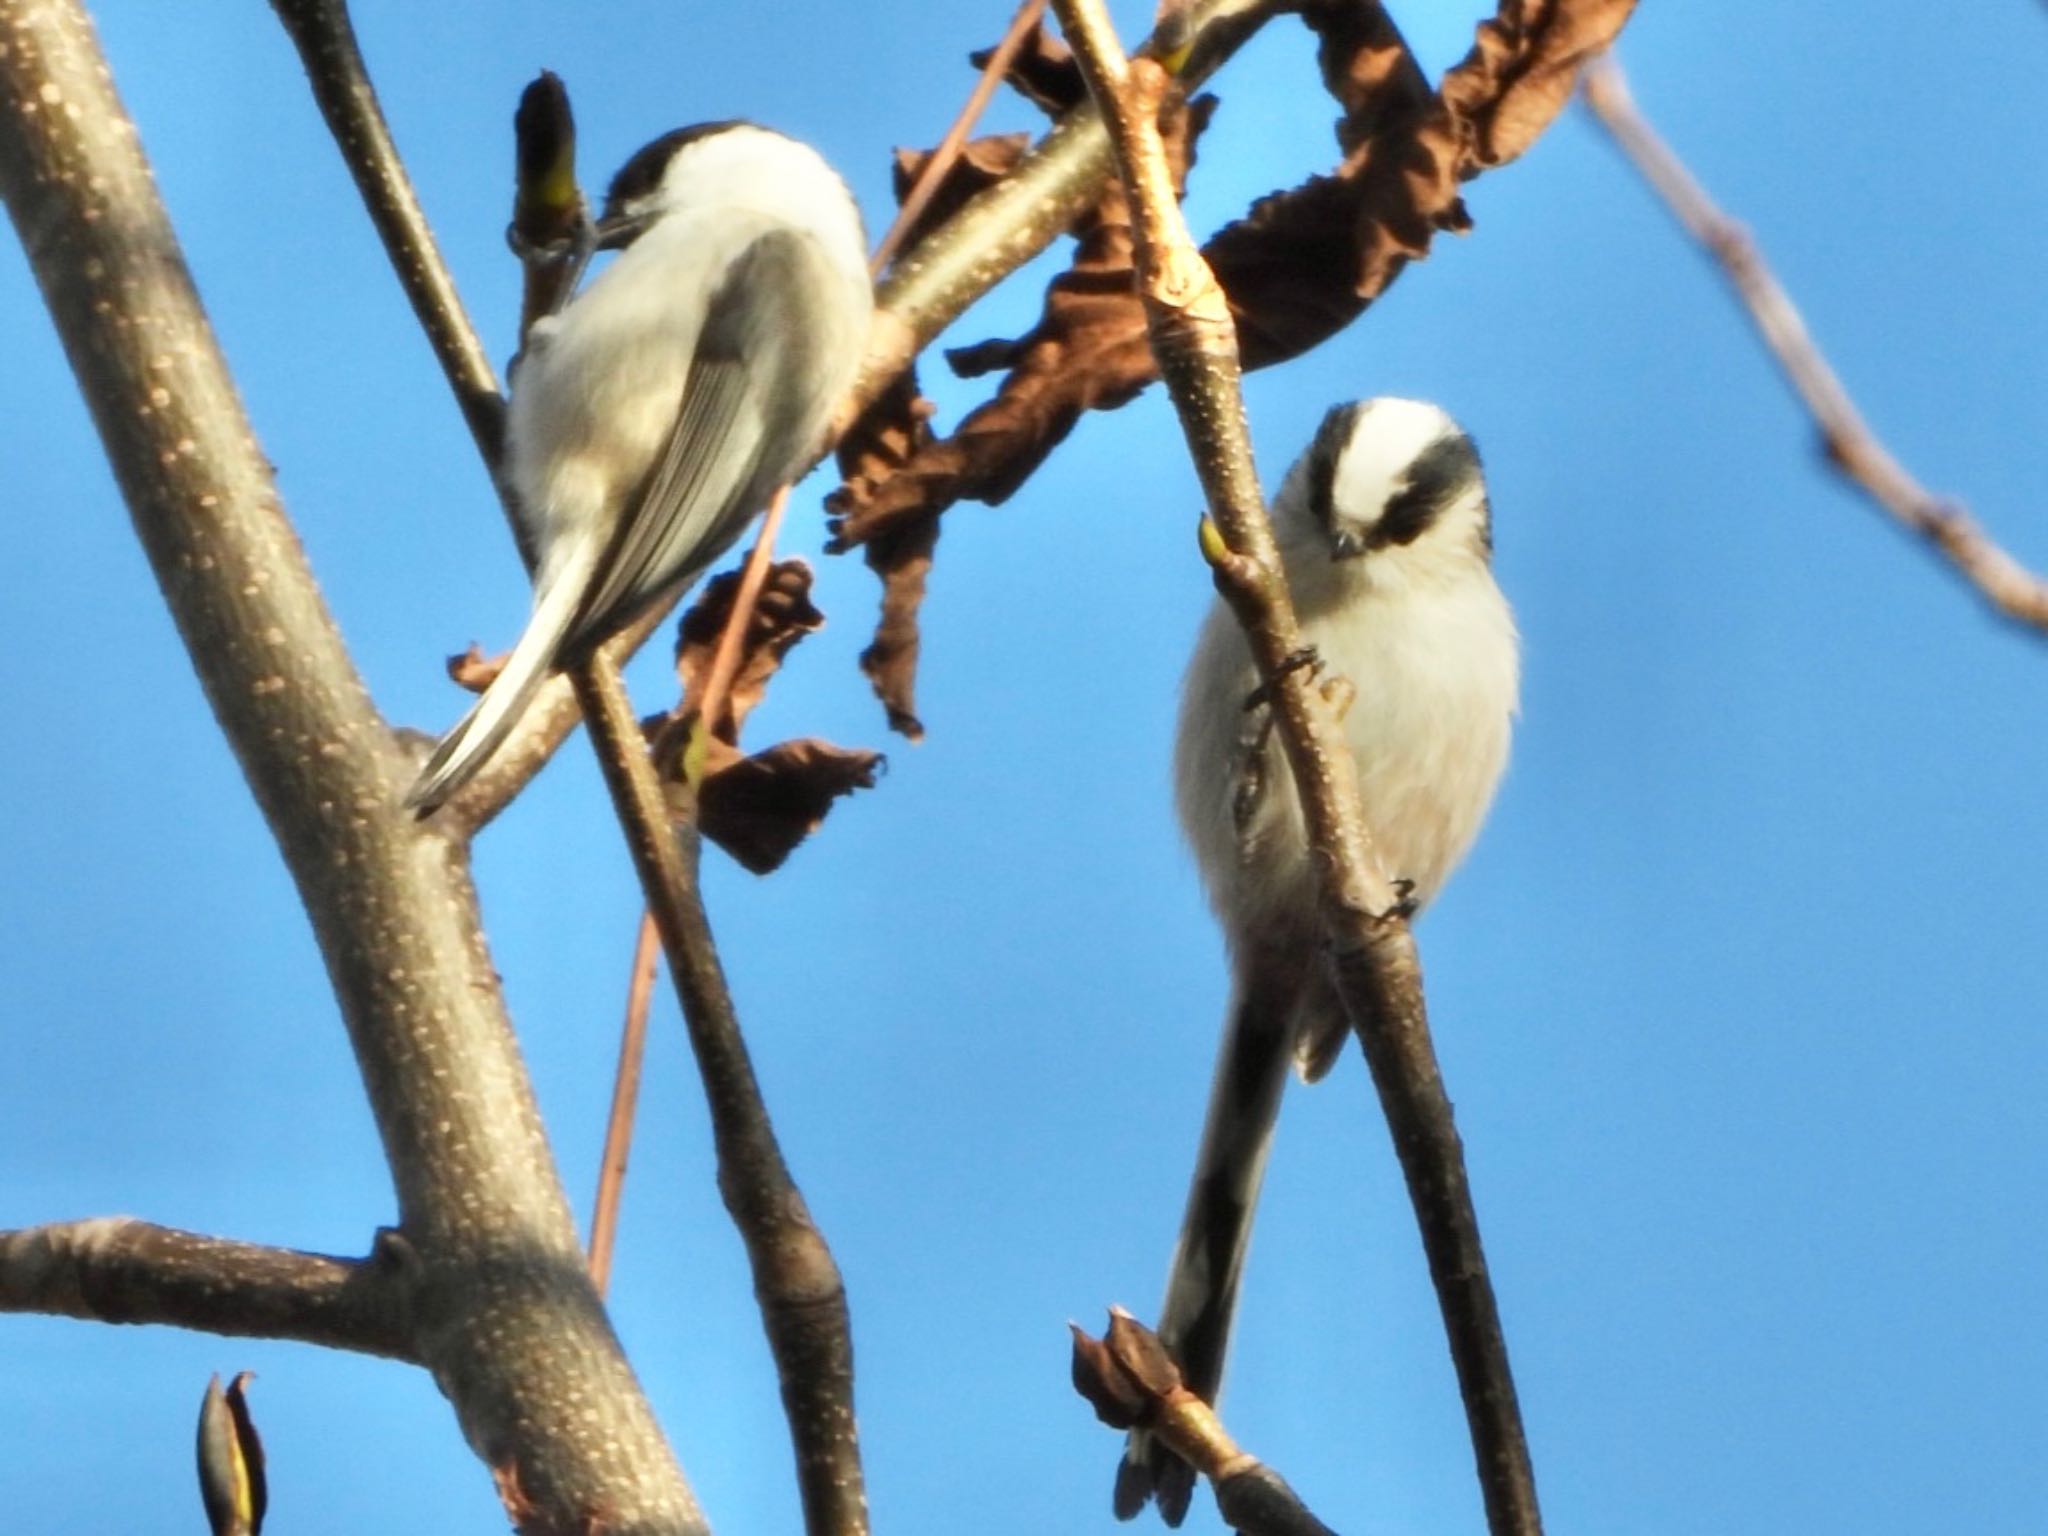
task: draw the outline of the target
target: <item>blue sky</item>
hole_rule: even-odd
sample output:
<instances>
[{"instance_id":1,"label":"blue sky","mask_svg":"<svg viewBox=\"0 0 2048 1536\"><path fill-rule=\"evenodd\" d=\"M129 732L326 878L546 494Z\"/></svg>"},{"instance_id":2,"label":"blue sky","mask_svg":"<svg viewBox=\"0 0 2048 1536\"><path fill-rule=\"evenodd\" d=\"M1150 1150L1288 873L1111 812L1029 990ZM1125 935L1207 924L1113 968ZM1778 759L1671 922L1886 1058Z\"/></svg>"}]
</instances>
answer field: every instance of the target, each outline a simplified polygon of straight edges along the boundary
<instances>
[{"instance_id":1,"label":"blue sky","mask_svg":"<svg viewBox=\"0 0 2048 1536\"><path fill-rule=\"evenodd\" d=\"M2048 1274L2044 890L2047 641L2008 630L1820 468L1807 429L1707 269L1576 111L1519 164L1470 189L1476 220L1336 342L1247 386L1269 482L1334 400L1396 392L1443 401L1485 449L1528 677L1514 764L1487 833L1421 929L1432 999L1553 1529L1578 1533L2035 1531L2047 1497ZM1224 988L1220 950L1166 805L1169 741L1180 662L1210 593L1191 536L1199 497L1161 398L1091 420L1011 504L950 515L927 611L921 747L890 740L855 668L874 585L855 561L819 562L828 630L798 651L749 738L813 733L890 750L891 772L771 880L711 867L712 914L791 1161L849 1276L878 1530L1104 1528L1116 1441L1067 1389L1065 1321L1155 1306L1191 1156ZM0 564L1 707L19 746L0 757L1 1226L116 1212L257 1240L360 1253L392 1201L340 1027L289 883L178 649L23 263L0 252L0 402L17 557ZM1623 50L1644 107L1761 242L1867 413L1927 483L1959 493L2023 560L2048 565L2039 256L2048 234L2036 101L2048 23L2022 0L1944 12L1889 0L1844 13L1743 1L1645 7ZM460 711L441 656L515 633L526 593L487 484L266 8L105 0L102 34L285 497L367 678L392 719L440 728ZM410 6L357 6L371 67L472 311L500 358L510 350L518 276L504 249L511 105L540 66L569 82L593 184L642 141L684 121L744 114L810 138L846 172L879 230L890 146L936 139L1008 8L891 0L870 7ZM1340 1530L1399 1534L1479 1528L1463 1426L1406 1200L1356 1053L1321 1088L1290 1094L1249 1274L1225 1418ZM197 1528L189 1431L208 1372L254 1368L278 1532L503 1528L485 1476L420 1372L293 1346L0 1318L0 1497L20 1529ZM777 1398L671 1001L660 999L614 1294L617 1323L717 1529L797 1528ZM587 1210L637 901L587 748L575 742L477 849L488 927L570 1191ZM1305 34L1278 24L1226 72L1189 210L1200 231L1331 156ZM1395 7L1432 71L1463 51L1473 6ZM1036 310L1031 275L986 301L947 340L1016 333ZM806 488L788 547L816 553L822 483ZM978 397L927 368L947 422ZM634 676L650 708L665 688L653 657Z\"/></svg>"}]
</instances>

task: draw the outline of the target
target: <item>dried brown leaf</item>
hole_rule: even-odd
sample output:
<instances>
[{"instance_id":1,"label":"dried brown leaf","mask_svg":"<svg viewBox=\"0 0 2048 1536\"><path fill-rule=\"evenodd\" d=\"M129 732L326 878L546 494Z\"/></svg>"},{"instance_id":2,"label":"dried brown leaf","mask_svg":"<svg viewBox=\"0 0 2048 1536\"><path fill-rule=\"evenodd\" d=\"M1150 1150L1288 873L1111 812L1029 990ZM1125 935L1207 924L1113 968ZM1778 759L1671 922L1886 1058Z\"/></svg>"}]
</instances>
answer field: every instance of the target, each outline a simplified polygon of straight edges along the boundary
<instances>
[{"instance_id":1,"label":"dried brown leaf","mask_svg":"<svg viewBox=\"0 0 2048 1536\"><path fill-rule=\"evenodd\" d=\"M962 206L1012 171L1030 148L1031 135L1020 132L972 139L963 148L906 234L899 249L908 247L957 213ZM899 148L894 152L893 193L899 205L908 195L925 165L930 161L935 151Z\"/></svg>"},{"instance_id":2,"label":"dried brown leaf","mask_svg":"<svg viewBox=\"0 0 2048 1536\"><path fill-rule=\"evenodd\" d=\"M866 562L883 580L880 618L872 641L862 653L859 664L886 710L890 728L914 741L923 739L924 727L915 710L916 671L921 648L920 613L941 521L935 513L896 527L866 545Z\"/></svg>"},{"instance_id":3,"label":"dried brown leaf","mask_svg":"<svg viewBox=\"0 0 2048 1536\"><path fill-rule=\"evenodd\" d=\"M780 866L794 848L822 823L834 800L857 789L872 788L883 757L871 750L842 748L816 739L789 740L746 758L720 742L698 792L699 829L754 874L765 874Z\"/></svg>"},{"instance_id":4,"label":"dried brown leaf","mask_svg":"<svg viewBox=\"0 0 2048 1536\"><path fill-rule=\"evenodd\" d=\"M1508 163L1527 149L1568 101L1583 63L1612 43L1634 8L1635 0L1504 0L1496 16L1480 25L1473 49L1442 81L1439 94L1462 130L1462 158L1469 174Z\"/></svg>"},{"instance_id":5,"label":"dried brown leaf","mask_svg":"<svg viewBox=\"0 0 2048 1536\"><path fill-rule=\"evenodd\" d=\"M1087 98L1086 85L1067 45L1048 30L1042 18L1027 36L1004 76L1007 84L1055 119ZM969 54L969 63L977 70L985 69L994 49L983 49Z\"/></svg>"},{"instance_id":6,"label":"dried brown leaf","mask_svg":"<svg viewBox=\"0 0 2048 1536\"><path fill-rule=\"evenodd\" d=\"M1007 365L1010 370L995 398L969 414L950 437L924 443L893 476L844 484L828 501L835 546L844 549L924 518L965 497L1000 504L1068 433L1084 410L1113 408L1126 402L1154 376L1142 311L1135 296L1131 219L1119 184L1111 183L1096 206L1076 223L1077 247L1069 268L1051 281L1038 324L1024 338L971 350L967 368ZM1188 102L1170 101L1160 121L1177 181L1183 183L1197 140L1216 104L1212 96Z\"/></svg>"},{"instance_id":7,"label":"dried brown leaf","mask_svg":"<svg viewBox=\"0 0 2048 1536\"><path fill-rule=\"evenodd\" d=\"M809 599L813 576L808 564L797 558L771 565L743 638L740 659L718 720L707 722L712 735L729 743L737 742L739 730L791 647L823 626L824 616ZM742 576L738 569L721 574L708 584L680 622L675 662L685 699L680 713L688 714L707 678Z\"/></svg>"},{"instance_id":8,"label":"dried brown leaf","mask_svg":"<svg viewBox=\"0 0 2048 1536\"><path fill-rule=\"evenodd\" d=\"M915 741L924 734L914 706L915 673L920 644L918 617L938 531L936 516L915 519L866 545L866 562L883 580L881 610L873 640L861 656L861 666L888 713L890 727ZM846 505L907 474L907 467L934 438L929 424L933 403L919 394L914 368L901 374L840 440L836 452L844 483L832 504Z\"/></svg>"}]
</instances>

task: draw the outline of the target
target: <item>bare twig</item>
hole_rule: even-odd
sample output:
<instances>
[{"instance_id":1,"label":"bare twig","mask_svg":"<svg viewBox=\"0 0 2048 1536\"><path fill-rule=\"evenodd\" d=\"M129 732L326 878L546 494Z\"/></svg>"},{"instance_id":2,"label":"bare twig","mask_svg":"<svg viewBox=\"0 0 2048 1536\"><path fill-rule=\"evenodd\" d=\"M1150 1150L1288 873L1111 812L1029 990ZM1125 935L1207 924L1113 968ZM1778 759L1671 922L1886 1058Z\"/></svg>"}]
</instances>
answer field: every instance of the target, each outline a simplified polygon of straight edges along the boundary
<instances>
[{"instance_id":1,"label":"bare twig","mask_svg":"<svg viewBox=\"0 0 2048 1536\"><path fill-rule=\"evenodd\" d=\"M867 1530L866 1502L853 1409L852 1353L843 1281L784 1161L754 1074L697 884L698 841L693 825L673 826L640 727L615 667L607 663L578 670L572 678L677 988L711 1115L721 1194L745 1244L794 1442L807 1531L813 1536L858 1536Z\"/></svg>"},{"instance_id":2,"label":"bare twig","mask_svg":"<svg viewBox=\"0 0 2048 1536\"><path fill-rule=\"evenodd\" d=\"M896 216L876 248L870 263L871 274L879 275L884 270L948 173L1022 44L1044 12L1046 0L1023 0L1005 33L991 53L964 105L900 204Z\"/></svg>"},{"instance_id":3,"label":"bare twig","mask_svg":"<svg viewBox=\"0 0 2048 1536\"><path fill-rule=\"evenodd\" d=\"M1304 670L1285 664L1301 643L1253 465L1241 398L1236 340L1225 298L1181 219L1156 124L1158 104L1171 81L1151 60L1127 63L1099 0L1054 0L1057 15L1109 124L1119 166L1133 202L1140 282L1153 348L1177 410L1212 513L1202 541L1220 589L1242 622L1275 713L1322 876L1323 916L1340 993L1368 1059L1407 1179L1458 1374L1491 1531L1497 1536L1532 1536L1541 1528L1526 1440L1450 1107L1430 1043L1418 953L1396 893L1378 863L1358 795L1355 764L1331 713Z\"/></svg>"},{"instance_id":4,"label":"bare twig","mask_svg":"<svg viewBox=\"0 0 2048 1536\"><path fill-rule=\"evenodd\" d=\"M619 1205L629 1158L643 1062L647 1023L659 960L659 936L651 916L643 912L638 928L611 1106L601 1160L600 1178L595 1198L588 1257L593 1281L601 1296L608 1291Z\"/></svg>"},{"instance_id":5,"label":"bare twig","mask_svg":"<svg viewBox=\"0 0 2048 1536\"><path fill-rule=\"evenodd\" d=\"M414 1361L407 1265L388 1244L367 1260L351 1260L210 1237L121 1217L106 1217L0 1232L0 1311L42 1313L110 1323L158 1323L235 1336L293 1340Z\"/></svg>"},{"instance_id":6,"label":"bare twig","mask_svg":"<svg viewBox=\"0 0 2048 1536\"><path fill-rule=\"evenodd\" d=\"M1120 1308L1113 1308L1106 1336L1098 1341L1073 1324L1072 1379L1078 1392L1091 1403L1102 1422L1122 1431L1141 1427L1151 1431L1200 1474L1209 1479L1225 1522L1247 1536L1334 1536L1275 1471L1238 1447L1211 1406L1185 1385L1177 1365L1158 1336Z\"/></svg>"},{"instance_id":7,"label":"bare twig","mask_svg":"<svg viewBox=\"0 0 2048 1536\"><path fill-rule=\"evenodd\" d=\"M570 1530L601 1509L609 1532L669 1536L702 1530L702 1517L618 1346L592 1287L480 930L466 861L442 834L413 822L399 804L414 764L374 709L319 594L213 336L90 24L75 0L0 0L0 186L151 563L214 712L276 837L324 955L390 1167L411 1274L414 1351L455 1407L469 1444L525 1491L524 1528Z\"/></svg>"},{"instance_id":8,"label":"bare twig","mask_svg":"<svg viewBox=\"0 0 2048 1536\"><path fill-rule=\"evenodd\" d=\"M2048 580L2024 567L1995 542L1963 506L1922 486L1891 454L1870 427L1810 335L1796 306L1768 267L1747 230L1721 210L1637 108L1619 64L1607 54L1585 72L1582 94L1593 114L1691 237L1716 261L1787 380L1814 420L1826 460L1905 530L1920 537L2000 615L2033 631L2048 630Z\"/></svg>"},{"instance_id":9,"label":"bare twig","mask_svg":"<svg viewBox=\"0 0 2048 1536\"><path fill-rule=\"evenodd\" d=\"M503 435L504 403L492 365L464 310L451 274L441 259L366 72L344 0L273 0L273 6L300 54L318 104L376 226L479 449L488 464L497 464Z\"/></svg>"},{"instance_id":10,"label":"bare twig","mask_svg":"<svg viewBox=\"0 0 2048 1536\"><path fill-rule=\"evenodd\" d=\"M787 485L777 490L763 518L710 666L696 700L684 699L683 711L695 710L707 731L716 729L741 659L744 641L773 560L774 547L790 494Z\"/></svg>"}]
</instances>

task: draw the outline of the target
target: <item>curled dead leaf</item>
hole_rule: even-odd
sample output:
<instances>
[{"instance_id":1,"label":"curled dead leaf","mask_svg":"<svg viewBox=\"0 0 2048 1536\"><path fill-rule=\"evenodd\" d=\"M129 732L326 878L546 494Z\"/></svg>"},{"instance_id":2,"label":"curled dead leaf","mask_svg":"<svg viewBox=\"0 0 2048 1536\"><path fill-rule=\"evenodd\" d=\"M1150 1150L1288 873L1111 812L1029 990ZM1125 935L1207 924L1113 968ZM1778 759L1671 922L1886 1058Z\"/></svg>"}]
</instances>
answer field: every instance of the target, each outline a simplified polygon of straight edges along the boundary
<instances>
[{"instance_id":1,"label":"curled dead leaf","mask_svg":"<svg viewBox=\"0 0 2048 1536\"><path fill-rule=\"evenodd\" d=\"M1020 132L972 139L963 148L906 234L903 245L908 246L951 217L972 198L1006 176L1021 161L1030 146L1030 134ZM900 148L895 151L892 179L894 195L899 203L905 198L934 151Z\"/></svg>"},{"instance_id":2,"label":"curled dead leaf","mask_svg":"<svg viewBox=\"0 0 2048 1536\"><path fill-rule=\"evenodd\" d=\"M736 750L719 743L698 792L698 821L701 831L754 874L767 874L781 865L798 844L818 828L835 800L857 789L873 788L884 757L872 750L843 748L814 738L785 741L751 756L741 757Z\"/></svg>"},{"instance_id":3,"label":"curled dead leaf","mask_svg":"<svg viewBox=\"0 0 2048 1536\"><path fill-rule=\"evenodd\" d=\"M809 599L814 574L806 562L791 558L771 565L741 643L741 656L718 719L706 723L714 736L729 743L737 742L740 726L759 701L785 656L803 637L823 627L824 616ZM683 616L678 631L676 666L683 693L682 715L694 710L737 595L741 573L737 568L713 579Z\"/></svg>"},{"instance_id":4,"label":"curled dead leaf","mask_svg":"<svg viewBox=\"0 0 2048 1536\"><path fill-rule=\"evenodd\" d=\"M698 829L753 873L765 874L780 866L799 843L817 829L837 797L873 785L881 754L808 739L786 741L749 757L736 746L740 730L792 647L823 626L824 616L811 601L812 571L803 560L789 559L771 565L743 636L740 659L719 716L691 750L702 752L695 793ZM742 574L734 569L710 581L679 623L675 658L683 697L675 711L646 722L658 762L675 774L697 701L733 607ZM678 808L691 797L678 775L672 790Z\"/></svg>"},{"instance_id":5,"label":"curled dead leaf","mask_svg":"<svg viewBox=\"0 0 2048 1536\"><path fill-rule=\"evenodd\" d=\"M1086 100L1086 85L1067 45L1049 31L1042 18L1027 35L1005 75L1006 83L1054 119ZM969 63L977 70L985 69L994 49L982 49L969 54Z\"/></svg>"}]
</instances>

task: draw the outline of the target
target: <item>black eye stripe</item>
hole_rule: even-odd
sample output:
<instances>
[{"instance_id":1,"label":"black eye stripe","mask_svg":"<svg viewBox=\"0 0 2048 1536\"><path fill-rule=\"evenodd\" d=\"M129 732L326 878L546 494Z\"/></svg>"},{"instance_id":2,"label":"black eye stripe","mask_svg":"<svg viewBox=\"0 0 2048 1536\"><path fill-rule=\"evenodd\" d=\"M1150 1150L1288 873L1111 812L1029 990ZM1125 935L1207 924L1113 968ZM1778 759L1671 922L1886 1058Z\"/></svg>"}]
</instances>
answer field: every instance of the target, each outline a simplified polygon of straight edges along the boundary
<instances>
[{"instance_id":1,"label":"black eye stripe","mask_svg":"<svg viewBox=\"0 0 2048 1536\"><path fill-rule=\"evenodd\" d=\"M659 184L673 155L685 145L732 127L751 125L736 119L696 124L672 131L652 141L629 158L611 180L606 196L604 213L608 217L619 213L625 205L654 191Z\"/></svg>"},{"instance_id":2,"label":"black eye stripe","mask_svg":"<svg viewBox=\"0 0 2048 1536\"><path fill-rule=\"evenodd\" d=\"M1391 498L1370 531L1370 542L1374 547L1411 544L1460 498L1481 482L1481 467L1476 448L1469 437L1458 431L1437 439L1415 459L1403 488Z\"/></svg>"}]
</instances>

